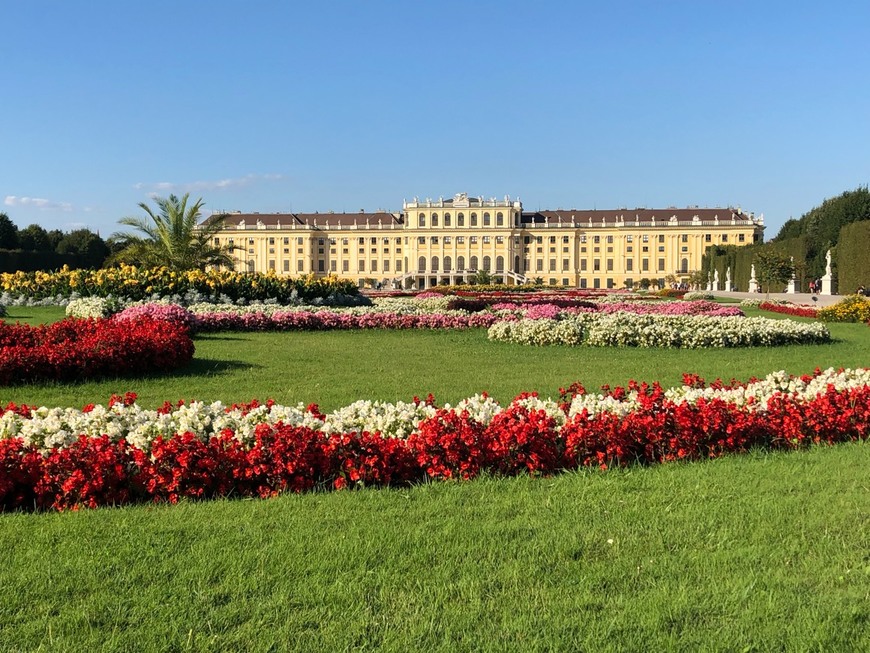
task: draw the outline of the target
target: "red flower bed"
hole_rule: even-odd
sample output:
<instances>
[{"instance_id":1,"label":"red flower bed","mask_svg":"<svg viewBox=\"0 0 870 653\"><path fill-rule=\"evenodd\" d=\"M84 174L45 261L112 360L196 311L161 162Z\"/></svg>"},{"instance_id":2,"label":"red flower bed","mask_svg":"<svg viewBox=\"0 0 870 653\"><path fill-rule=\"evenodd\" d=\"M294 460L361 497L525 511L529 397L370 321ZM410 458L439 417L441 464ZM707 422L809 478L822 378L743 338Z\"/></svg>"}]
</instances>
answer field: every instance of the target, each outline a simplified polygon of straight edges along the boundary
<instances>
[{"instance_id":1,"label":"red flower bed","mask_svg":"<svg viewBox=\"0 0 870 653\"><path fill-rule=\"evenodd\" d=\"M26 325L0 323L0 385L50 380L74 380L171 370L188 363L193 357L194 345L184 326L160 320L144 317L122 322L110 319L82 320L69 318L53 324L34 327Z\"/></svg>"},{"instance_id":2,"label":"red flower bed","mask_svg":"<svg viewBox=\"0 0 870 653\"><path fill-rule=\"evenodd\" d=\"M783 314L801 317L814 318L818 318L818 312L816 308L811 306L805 306L785 304L779 304L765 301L759 304L760 309Z\"/></svg>"},{"instance_id":3,"label":"red flower bed","mask_svg":"<svg viewBox=\"0 0 870 653\"><path fill-rule=\"evenodd\" d=\"M785 393L774 393L763 411L747 410L717 398L692 404L668 400L660 386L634 385L640 396L640 406L623 416L603 411L592 418L583 410L559 429L547 412L516 404L497 414L487 426L476 421L467 413L440 409L406 439L388 438L376 433L325 433L301 426L259 424L252 444L242 444L229 429L204 441L187 432L153 441L150 453L107 437L81 437L70 446L42 452L17 438L0 439L0 510L33 509L62 509L152 501L175 502L184 497L269 496L282 492L363 485L398 486L430 479L470 479L484 472L508 476L524 473L548 475L567 469L648 464L674 460L699 460L756 449L798 449L812 444L864 440L870 438L870 385L840 391L832 384L809 400ZM572 394L585 392L578 384L570 389L562 399L569 403ZM614 388L609 394L619 398L626 389Z\"/></svg>"}]
</instances>

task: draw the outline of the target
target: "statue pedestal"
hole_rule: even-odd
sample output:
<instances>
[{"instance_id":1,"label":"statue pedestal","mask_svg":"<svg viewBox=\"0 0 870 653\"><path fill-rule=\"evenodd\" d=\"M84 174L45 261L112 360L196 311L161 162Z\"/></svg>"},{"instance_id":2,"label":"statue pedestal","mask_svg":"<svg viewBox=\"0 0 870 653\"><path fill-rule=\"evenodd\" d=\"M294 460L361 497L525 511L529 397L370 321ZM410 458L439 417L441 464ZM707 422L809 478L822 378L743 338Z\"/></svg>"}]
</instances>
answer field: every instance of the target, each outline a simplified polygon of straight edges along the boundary
<instances>
[{"instance_id":1,"label":"statue pedestal","mask_svg":"<svg viewBox=\"0 0 870 653\"><path fill-rule=\"evenodd\" d=\"M785 292L788 294L795 294L796 292L795 283L795 279L791 279L788 284Z\"/></svg>"},{"instance_id":2,"label":"statue pedestal","mask_svg":"<svg viewBox=\"0 0 870 653\"><path fill-rule=\"evenodd\" d=\"M748 291L748 292L753 293L759 292L758 291L758 283L757 281L754 277L749 280Z\"/></svg>"},{"instance_id":3,"label":"statue pedestal","mask_svg":"<svg viewBox=\"0 0 870 653\"><path fill-rule=\"evenodd\" d=\"M832 277L830 274L826 274L821 279L822 285L820 293L822 295L832 295Z\"/></svg>"}]
</instances>

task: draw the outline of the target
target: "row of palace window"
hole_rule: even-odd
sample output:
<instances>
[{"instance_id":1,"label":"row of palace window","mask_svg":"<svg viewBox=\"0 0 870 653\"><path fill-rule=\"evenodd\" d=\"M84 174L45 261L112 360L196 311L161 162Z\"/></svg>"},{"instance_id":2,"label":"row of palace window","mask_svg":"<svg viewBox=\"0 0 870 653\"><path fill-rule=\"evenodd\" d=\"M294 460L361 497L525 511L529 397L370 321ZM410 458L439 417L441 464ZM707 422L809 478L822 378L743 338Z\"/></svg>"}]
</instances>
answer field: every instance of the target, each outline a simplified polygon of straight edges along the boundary
<instances>
[{"instance_id":1,"label":"row of palace window","mask_svg":"<svg viewBox=\"0 0 870 653\"><path fill-rule=\"evenodd\" d=\"M528 244L533 241L539 244L543 243L543 236L525 236L524 243ZM318 246L324 246L327 239L332 246L337 245L337 238L318 238ZM591 236L593 244L600 244L602 238L601 234ZM607 244L614 244L614 235L605 235L604 239ZM643 234L639 236L642 243L649 243L649 234ZM729 235L724 233L720 235L720 242L729 242ZM658 243L665 243L665 234L658 234L656 238ZM688 243L689 238L688 234L680 234L681 243ZM634 243L634 235L626 234L625 239L627 243ZM446 235L441 237L443 243L447 244L451 243L451 236ZM587 243L589 236L581 234L579 238L580 243ZM268 237L268 245L275 246L277 238L273 237ZM706 233L704 237L704 242L712 242L712 234ZM418 236L418 245L427 243L425 236ZM304 245L305 237L296 237L297 245ZM562 236L561 239L564 244L570 243L571 236ZM429 243L439 243L439 236L431 236ZM456 242L460 244L465 242L465 236L456 236ZM736 241L745 243L745 234L740 233ZM478 243L478 236L469 236L471 244ZM496 244L503 244L504 236L496 236ZM557 236L548 236L549 243L557 243ZM370 244L375 245L378 241L378 237L369 237ZM391 237L381 237L381 241L385 244L389 244ZM283 245L290 245L290 237L283 237ZM341 238L342 245L348 245L350 239L346 237ZM481 236L485 244L491 242L490 236ZM365 243L366 237L358 237L357 241L361 245ZM401 244L403 237L394 237L395 244ZM255 245L255 238L248 238L248 246ZM234 238L228 238L227 242L231 246L235 245ZM220 237L214 237L214 245L220 245ZM514 244L520 244L519 236L514 236ZM488 225L487 221L487 212L484 216L484 226ZM433 214L433 220L437 220L437 214ZM449 220L449 214L445 214L445 220ZM457 218L463 215L459 213Z\"/></svg>"},{"instance_id":2,"label":"row of palace window","mask_svg":"<svg viewBox=\"0 0 870 653\"><path fill-rule=\"evenodd\" d=\"M439 257L435 256L431 257L428 268L426 257L422 256L418 260L418 272L437 272L441 270ZM451 257L446 255L443 259L443 272L453 272ZM495 258L495 272L504 272L504 259L501 255ZM491 257L483 256L481 269L491 271ZM471 256L469 260L469 270L478 270L478 256ZM642 258L640 271L645 272L650 271L650 258ZM687 258L681 259L679 272L688 273L689 269L689 262ZM465 270L465 259L462 255L457 260L456 272L461 272ZM656 271L666 271L666 258L658 258ZM625 259L625 272L634 272L634 259ZM605 259L605 271L614 272L614 259ZM564 258L560 261L562 271L570 271L570 259ZM595 258L592 264L592 271L597 272L601 271L601 259ZM535 264L536 272L544 272L544 263L543 259L536 259ZM580 272L588 272L588 263L587 259L580 259ZM557 269L557 259L549 259L549 271L554 273ZM523 271L529 271L531 267L529 259L523 259ZM515 266L519 268L519 257L515 258Z\"/></svg>"},{"instance_id":3,"label":"row of palace window","mask_svg":"<svg viewBox=\"0 0 870 653\"><path fill-rule=\"evenodd\" d=\"M391 260L385 260L381 262L381 271L385 273L391 273ZM397 273L401 273L403 269L402 259L398 259L394 261L393 271ZM329 271L334 273L338 272L338 261L334 259L329 261ZM326 261L322 260L317 260L317 272L326 272ZM379 265L377 260L372 260L369 265L369 272L378 272ZM342 260L342 273L350 273L350 264L349 260ZM366 263L363 259L358 262L358 272L366 272ZM304 260L300 259L297 262L297 272L304 273ZM276 271L276 262L273 258L268 261L268 269L272 271ZM283 262L283 271L289 273L290 271L290 261L286 259ZM249 271L254 271L255 263L253 260L248 260L247 264Z\"/></svg>"},{"instance_id":4,"label":"row of palace window","mask_svg":"<svg viewBox=\"0 0 870 653\"><path fill-rule=\"evenodd\" d=\"M447 212L443 214L443 224L439 224L439 217L438 213L432 213L429 226L434 227L442 226L447 227L453 226L451 213ZM492 220L490 212L484 212L482 218L482 226L487 227L492 225ZM456 227L462 227L466 226L464 213L460 212L456 214ZM499 227L504 226L505 221L503 212L497 212L495 218L495 226ZM478 213L472 212L469 216L469 226L474 227L478 226ZM418 227L425 227L427 220L425 213L419 213L418 218Z\"/></svg>"}]
</instances>

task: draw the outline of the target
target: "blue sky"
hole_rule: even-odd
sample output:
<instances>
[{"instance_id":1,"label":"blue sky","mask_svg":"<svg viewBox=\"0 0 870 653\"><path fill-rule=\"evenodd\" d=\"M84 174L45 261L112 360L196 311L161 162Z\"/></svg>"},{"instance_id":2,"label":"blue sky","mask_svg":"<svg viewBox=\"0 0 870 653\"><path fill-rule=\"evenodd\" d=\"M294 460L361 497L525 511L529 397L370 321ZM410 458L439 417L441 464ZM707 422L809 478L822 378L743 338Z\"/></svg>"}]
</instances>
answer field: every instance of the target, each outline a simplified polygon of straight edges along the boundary
<instances>
[{"instance_id":1,"label":"blue sky","mask_svg":"<svg viewBox=\"0 0 870 653\"><path fill-rule=\"evenodd\" d=\"M106 236L120 229L119 217L143 214L136 205L154 195L190 193L205 200L207 210L278 211L400 210L403 199L449 196L462 191L473 195L521 197L526 209L739 205L765 217L769 239L790 216L797 217L825 199L870 182L870 2L571 2L335 1L305 2L227 1L71 2L30 0L0 4L0 207L20 228L32 223L65 230L86 226Z\"/></svg>"}]
</instances>

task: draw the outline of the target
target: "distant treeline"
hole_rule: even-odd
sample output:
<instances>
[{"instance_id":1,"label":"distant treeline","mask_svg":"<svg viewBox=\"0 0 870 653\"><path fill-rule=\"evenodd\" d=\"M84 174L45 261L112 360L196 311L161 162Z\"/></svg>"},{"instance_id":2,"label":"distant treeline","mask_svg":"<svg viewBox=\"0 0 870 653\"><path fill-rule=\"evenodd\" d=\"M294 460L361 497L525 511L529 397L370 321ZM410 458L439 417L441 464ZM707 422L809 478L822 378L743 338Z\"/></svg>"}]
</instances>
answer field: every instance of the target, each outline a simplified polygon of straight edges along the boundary
<instances>
[{"instance_id":1,"label":"distant treeline","mask_svg":"<svg viewBox=\"0 0 870 653\"><path fill-rule=\"evenodd\" d=\"M72 268L101 268L110 253L110 245L97 234L87 229L79 229L67 232L55 229L49 231L38 225L34 224L20 230L5 213L0 213L0 272L47 270L54 270L66 265Z\"/></svg>"}]
</instances>

